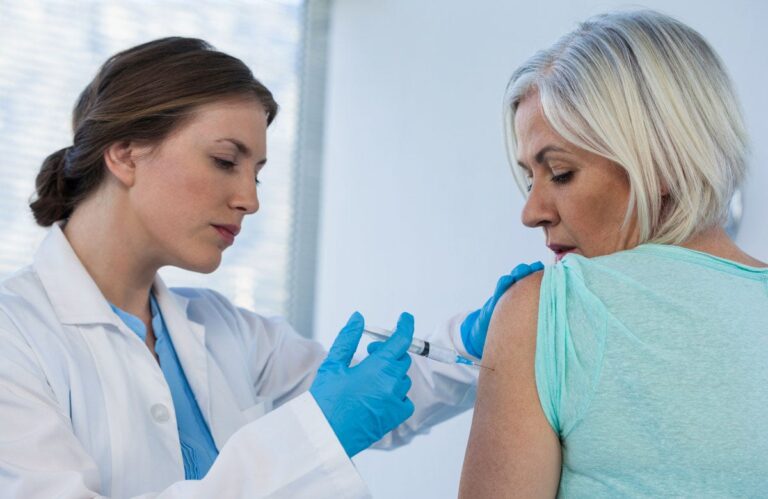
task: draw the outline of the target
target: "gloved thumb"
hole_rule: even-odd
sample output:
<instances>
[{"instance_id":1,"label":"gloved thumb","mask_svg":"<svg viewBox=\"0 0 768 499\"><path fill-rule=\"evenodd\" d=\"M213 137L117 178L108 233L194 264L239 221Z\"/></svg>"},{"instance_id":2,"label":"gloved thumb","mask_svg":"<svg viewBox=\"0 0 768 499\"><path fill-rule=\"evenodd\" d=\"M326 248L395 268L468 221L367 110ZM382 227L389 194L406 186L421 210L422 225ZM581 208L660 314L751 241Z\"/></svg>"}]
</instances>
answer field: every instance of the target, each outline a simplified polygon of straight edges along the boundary
<instances>
[{"instance_id":1,"label":"gloved thumb","mask_svg":"<svg viewBox=\"0 0 768 499\"><path fill-rule=\"evenodd\" d=\"M399 358L405 354L410 346L413 339L414 329L414 318L410 313L404 312L399 317L396 329L392 335L385 343L384 348L388 350L395 358Z\"/></svg>"},{"instance_id":2,"label":"gloved thumb","mask_svg":"<svg viewBox=\"0 0 768 499\"><path fill-rule=\"evenodd\" d=\"M332 346L326 359L326 362L333 362L342 364L348 366L357 348L363 333L364 323L364 317L358 312L354 312L350 317L346 325L341 329Z\"/></svg>"}]
</instances>

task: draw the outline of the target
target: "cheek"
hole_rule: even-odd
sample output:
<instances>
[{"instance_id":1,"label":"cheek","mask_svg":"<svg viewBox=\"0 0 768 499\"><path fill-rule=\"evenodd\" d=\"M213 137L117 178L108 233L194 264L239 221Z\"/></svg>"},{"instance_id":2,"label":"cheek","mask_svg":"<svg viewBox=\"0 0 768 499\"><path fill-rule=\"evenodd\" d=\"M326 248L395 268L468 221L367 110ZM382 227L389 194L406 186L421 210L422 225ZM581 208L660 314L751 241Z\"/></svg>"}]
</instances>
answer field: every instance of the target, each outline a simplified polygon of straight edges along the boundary
<instances>
[{"instance_id":1,"label":"cheek","mask_svg":"<svg viewBox=\"0 0 768 499\"><path fill-rule=\"evenodd\" d=\"M558 208L562 220L576 238L583 239L580 243L595 242L609 238L618 233L624 220L628 197L620 185L604 185L602 186L588 186L589 188L574 190L560 197Z\"/></svg>"},{"instance_id":2,"label":"cheek","mask_svg":"<svg viewBox=\"0 0 768 499\"><path fill-rule=\"evenodd\" d=\"M592 221L588 230L591 239L590 244L595 254L606 254L625 249L626 232L631 229L631 224L625 225L626 210L629 197L628 191L619 182L605 187L602 194L594 196L590 204L589 212L584 215Z\"/></svg>"},{"instance_id":3,"label":"cheek","mask_svg":"<svg viewBox=\"0 0 768 499\"><path fill-rule=\"evenodd\" d=\"M190 168L186 169L166 163L157 165L157 169L144 176L142 185L137 185L138 194L133 204L145 226L157 238L166 240L183 237L185 233L197 232L200 225L212 216L211 206L215 203L215 183L210 177Z\"/></svg>"},{"instance_id":4,"label":"cheek","mask_svg":"<svg viewBox=\"0 0 768 499\"><path fill-rule=\"evenodd\" d=\"M151 191L157 200L154 204L166 210L170 213L187 213L191 215L214 201L217 183L210 172L206 171L205 165L195 165L190 163L182 166L168 166L154 176Z\"/></svg>"}]
</instances>

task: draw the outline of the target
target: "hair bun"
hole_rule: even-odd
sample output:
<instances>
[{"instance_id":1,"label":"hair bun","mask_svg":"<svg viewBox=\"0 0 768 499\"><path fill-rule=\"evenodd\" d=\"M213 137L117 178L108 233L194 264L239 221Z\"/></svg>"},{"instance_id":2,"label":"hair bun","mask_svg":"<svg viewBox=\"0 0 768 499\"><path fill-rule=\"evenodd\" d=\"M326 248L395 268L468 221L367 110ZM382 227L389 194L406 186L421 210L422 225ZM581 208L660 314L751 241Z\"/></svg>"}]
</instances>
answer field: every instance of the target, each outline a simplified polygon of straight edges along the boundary
<instances>
[{"instance_id":1,"label":"hair bun","mask_svg":"<svg viewBox=\"0 0 768 499\"><path fill-rule=\"evenodd\" d=\"M68 160L72 147L65 147L49 155L44 161L36 178L36 199L29 204L36 221L40 225L46 227L69 216L72 210L68 199L66 181L65 177Z\"/></svg>"}]
</instances>

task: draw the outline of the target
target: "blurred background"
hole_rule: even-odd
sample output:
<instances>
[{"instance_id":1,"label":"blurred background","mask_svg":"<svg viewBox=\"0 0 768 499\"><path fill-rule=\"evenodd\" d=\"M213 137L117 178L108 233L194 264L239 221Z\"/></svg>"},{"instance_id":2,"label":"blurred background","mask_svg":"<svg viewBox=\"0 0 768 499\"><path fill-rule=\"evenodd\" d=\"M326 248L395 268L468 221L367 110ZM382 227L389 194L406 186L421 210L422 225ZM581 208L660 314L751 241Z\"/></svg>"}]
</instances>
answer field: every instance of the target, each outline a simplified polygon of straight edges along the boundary
<instances>
[{"instance_id":1,"label":"blurred background","mask_svg":"<svg viewBox=\"0 0 768 499\"><path fill-rule=\"evenodd\" d=\"M329 345L352 311L360 310L371 325L393 326L400 311L408 310L416 316L417 334L424 335L453 314L479 306L491 292L498 277L522 261L551 260L540 232L524 228L519 221L523 202L506 162L501 120L501 99L509 76L522 61L592 15L615 8L650 7L676 17L700 31L725 61L740 97L752 141L751 171L743 190L743 217L735 240L758 259L768 260L767 147L762 138L768 135L767 3L757 0L704 1L672 0L635 3L589 0L523 2L510 0L425 0L79 1L0 0L0 225L0 277L27 263L44 232L35 226L27 206L39 165L48 154L71 143L70 113L77 96L109 54L147 40L174 34L199 37L244 60L274 93L283 110L269 131L269 165L260 176L261 211L247 222L236 246L226 252L222 268L207 276L170 269L161 271L168 283L214 287L240 305L268 315L286 315L300 332ZM469 413L438 426L406 448L390 452L366 451L354 459L374 497L455 497L471 418Z\"/></svg>"}]
</instances>

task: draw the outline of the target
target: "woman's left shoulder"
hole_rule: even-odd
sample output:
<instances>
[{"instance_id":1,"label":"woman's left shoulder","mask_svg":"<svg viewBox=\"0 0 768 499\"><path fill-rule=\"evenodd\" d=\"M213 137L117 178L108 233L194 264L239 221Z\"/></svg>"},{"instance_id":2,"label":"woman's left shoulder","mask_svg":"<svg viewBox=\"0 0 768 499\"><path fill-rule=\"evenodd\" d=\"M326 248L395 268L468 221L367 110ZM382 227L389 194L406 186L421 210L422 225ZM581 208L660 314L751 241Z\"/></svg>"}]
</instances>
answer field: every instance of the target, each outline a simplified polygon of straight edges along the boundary
<instances>
[{"instance_id":1,"label":"woman's left shoulder","mask_svg":"<svg viewBox=\"0 0 768 499\"><path fill-rule=\"evenodd\" d=\"M509 288L499 301L494 312L489 330L488 342L493 356L518 355L523 351L530 349L522 347L526 345L529 347L535 345L536 328L539 304L539 297L544 271L538 271L522 279Z\"/></svg>"}]
</instances>

